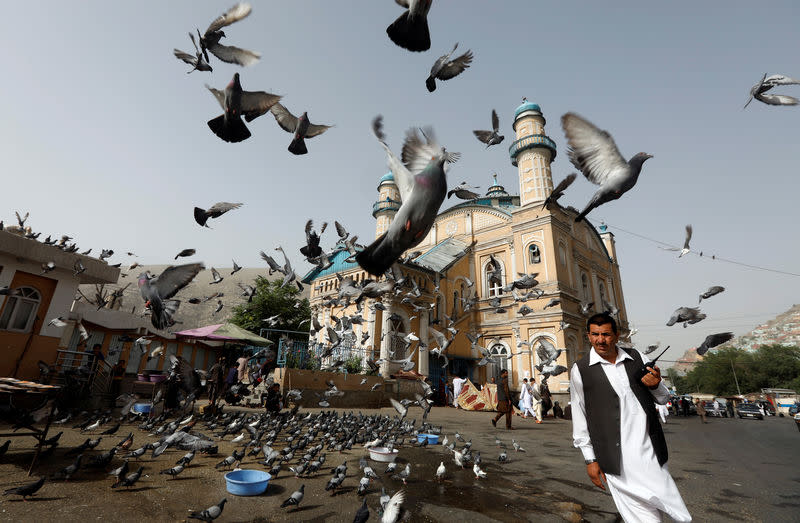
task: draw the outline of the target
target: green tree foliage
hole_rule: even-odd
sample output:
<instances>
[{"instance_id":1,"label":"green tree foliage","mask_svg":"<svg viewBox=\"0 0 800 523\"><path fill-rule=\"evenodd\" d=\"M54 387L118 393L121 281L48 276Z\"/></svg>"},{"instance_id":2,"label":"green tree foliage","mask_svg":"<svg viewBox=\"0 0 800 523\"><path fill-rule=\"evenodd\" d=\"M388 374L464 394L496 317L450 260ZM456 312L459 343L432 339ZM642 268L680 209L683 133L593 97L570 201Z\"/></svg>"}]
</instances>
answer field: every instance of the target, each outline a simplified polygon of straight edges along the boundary
<instances>
[{"instance_id":1,"label":"green tree foliage","mask_svg":"<svg viewBox=\"0 0 800 523\"><path fill-rule=\"evenodd\" d=\"M736 378L742 393L756 392L763 388L788 388L796 390L800 387L800 347L780 345L766 345L753 352L735 348L727 348L709 351L701 361L694 365L693 369L684 376L678 376L675 372L669 373L674 385L679 393L703 392L718 395L737 395Z\"/></svg>"},{"instance_id":2,"label":"green tree foliage","mask_svg":"<svg viewBox=\"0 0 800 523\"><path fill-rule=\"evenodd\" d=\"M269 328L307 332L309 328L310 308L308 299L299 297L300 292L294 284L281 287L281 280L269 280L260 276L255 280L256 292L250 303L246 302L234 307L231 322L258 335L261 329L267 327L264 319L278 315L277 324Z\"/></svg>"}]
</instances>

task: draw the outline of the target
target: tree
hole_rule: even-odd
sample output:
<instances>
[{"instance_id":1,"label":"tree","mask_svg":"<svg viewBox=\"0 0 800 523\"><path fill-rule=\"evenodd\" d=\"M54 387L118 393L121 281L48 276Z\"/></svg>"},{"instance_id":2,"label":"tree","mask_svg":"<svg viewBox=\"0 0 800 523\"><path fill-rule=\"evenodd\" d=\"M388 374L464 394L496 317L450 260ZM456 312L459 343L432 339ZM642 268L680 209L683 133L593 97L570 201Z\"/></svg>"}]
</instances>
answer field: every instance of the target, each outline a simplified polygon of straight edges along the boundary
<instances>
[{"instance_id":1,"label":"tree","mask_svg":"<svg viewBox=\"0 0 800 523\"><path fill-rule=\"evenodd\" d=\"M679 393L703 392L718 395L733 395L738 394L736 380L742 393L758 391L762 388L792 388L796 390L800 382L800 348L794 346L768 345L751 352L736 348L727 348L711 351L683 377L677 376L672 381Z\"/></svg>"},{"instance_id":2,"label":"tree","mask_svg":"<svg viewBox=\"0 0 800 523\"><path fill-rule=\"evenodd\" d=\"M294 284L281 287L281 280L269 280L259 275L255 281L256 291L251 301L243 303L234 307L231 322L256 334L260 333L261 329L269 326L262 320L277 316L276 322L268 327L282 330L305 331L309 329L310 308L308 299L299 297L300 292Z\"/></svg>"}]
</instances>

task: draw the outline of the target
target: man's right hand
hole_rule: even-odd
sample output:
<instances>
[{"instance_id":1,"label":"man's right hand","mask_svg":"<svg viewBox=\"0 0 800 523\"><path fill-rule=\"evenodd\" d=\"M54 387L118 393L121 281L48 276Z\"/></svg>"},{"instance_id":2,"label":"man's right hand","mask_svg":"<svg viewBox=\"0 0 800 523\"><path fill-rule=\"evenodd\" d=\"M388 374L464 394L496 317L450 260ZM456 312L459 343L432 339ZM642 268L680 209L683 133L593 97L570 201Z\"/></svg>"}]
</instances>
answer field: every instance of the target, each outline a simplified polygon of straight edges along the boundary
<instances>
[{"instance_id":1,"label":"man's right hand","mask_svg":"<svg viewBox=\"0 0 800 523\"><path fill-rule=\"evenodd\" d=\"M594 462L587 465L587 473L591 479L592 483L603 490L607 490L602 482L606 482L606 478L604 473L597 462Z\"/></svg>"}]
</instances>

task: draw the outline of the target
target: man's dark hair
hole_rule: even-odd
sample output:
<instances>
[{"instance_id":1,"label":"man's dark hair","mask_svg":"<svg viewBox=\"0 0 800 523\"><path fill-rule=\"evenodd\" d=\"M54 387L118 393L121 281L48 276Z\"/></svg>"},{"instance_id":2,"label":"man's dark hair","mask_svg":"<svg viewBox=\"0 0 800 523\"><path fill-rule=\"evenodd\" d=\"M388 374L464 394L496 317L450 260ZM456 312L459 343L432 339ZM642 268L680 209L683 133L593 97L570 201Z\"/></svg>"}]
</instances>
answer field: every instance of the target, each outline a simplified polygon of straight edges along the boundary
<instances>
[{"instance_id":1,"label":"man's dark hair","mask_svg":"<svg viewBox=\"0 0 800 523\"><path fill-rule=\"evenodd\" d=\"M93 345L93 350L98 349L102 349L102 344L98 343L97 343Z\"/></svg>"},{"instance_id":2,"label":"man's dark hair","mask_svg":"<svg viewBox=\"0 0 800 523\"><path fill-rule=\"evenodd\" d=\"M501 377L504 374L508 374L508 373L507 369L502 369L500 373Z\"/></svg>"},{"instance_id":3,"label":"man's dark hair","mask_svg":"<svg viewBox=\"0 0 800 523\"><path fill-rule=\"evenodd\" d=\"M609 324L611 325L613 333L616 335L618 332L617 324L613 317L607 312L603 312L592 315L587 321L587 331L589 331L591 325L595 325L599 326Z\"/></svg>"}]
</instances>

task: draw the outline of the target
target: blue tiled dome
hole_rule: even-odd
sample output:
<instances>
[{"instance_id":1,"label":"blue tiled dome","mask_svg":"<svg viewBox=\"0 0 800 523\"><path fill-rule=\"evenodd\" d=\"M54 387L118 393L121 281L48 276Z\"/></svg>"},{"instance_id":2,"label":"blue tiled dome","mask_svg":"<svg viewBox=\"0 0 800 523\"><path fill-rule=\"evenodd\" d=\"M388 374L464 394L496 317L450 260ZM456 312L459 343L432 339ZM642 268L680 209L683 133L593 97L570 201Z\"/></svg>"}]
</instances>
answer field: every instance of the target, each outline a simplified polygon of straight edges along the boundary
<instances>
[{"instance_id":1,"label":"blue tiled dome","mask_svg":"<svg viewBox=\"0 0 800 523\"><path fill-rule=\"evenodd\" d=\"M393 172L389 172L385 174L380 178L379 184L385 182L392 182L394 181Z\"/></svg>"},{"instance_id":2,"label":"blue tiled dome","mask_svg":"<svg viewBox=\"0 0 800 523\"><path fill-rule=\"evenodd\" d=\"M540 106L538 104L526 101L516 108L514 117L515 119L522 113L526 111L534 111L541 112Z\"/></svg>"}]
</instances>

